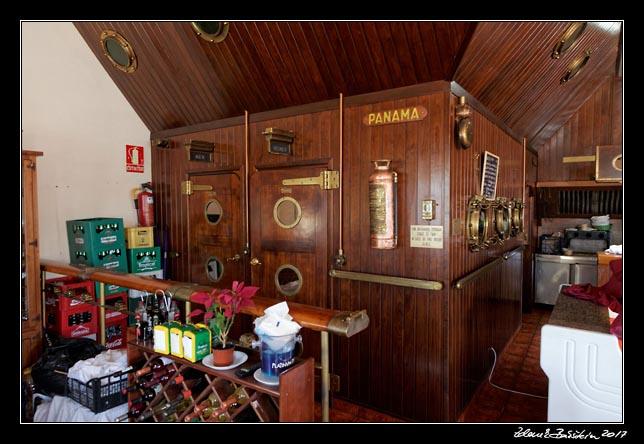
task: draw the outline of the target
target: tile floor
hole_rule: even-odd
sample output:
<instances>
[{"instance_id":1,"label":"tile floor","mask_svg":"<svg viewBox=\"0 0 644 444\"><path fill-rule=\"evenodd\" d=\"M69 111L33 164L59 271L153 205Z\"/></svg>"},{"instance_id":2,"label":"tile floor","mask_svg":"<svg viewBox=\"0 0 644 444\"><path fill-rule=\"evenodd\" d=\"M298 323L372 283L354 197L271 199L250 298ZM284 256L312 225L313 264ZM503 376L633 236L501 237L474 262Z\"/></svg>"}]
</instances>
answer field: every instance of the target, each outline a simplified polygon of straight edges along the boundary
<instances>
[{"instance_id":1,"label":"tile floor","mask_svg":"<svg viewBox=\"0 0 644 444\"><path fill-rule=\"evenodd\" d=\"M502 352L497 350L497 361L492 377L492 383L497 386L520 392L528 393L540 396L547 396L548 380L539 363L541 326L546 323L550 315L550 310L535 308L532 312L523 314L522 325L512 341ZM457 421L472 423L516 423L547 422L547 399L523 395L502 390L485 381L478 389L469 405ZM335 398L329 412L329 422L404 422L400 419ZM321 404L316 403L316 419L321 422Z\"/></svg>"}]
</instances>

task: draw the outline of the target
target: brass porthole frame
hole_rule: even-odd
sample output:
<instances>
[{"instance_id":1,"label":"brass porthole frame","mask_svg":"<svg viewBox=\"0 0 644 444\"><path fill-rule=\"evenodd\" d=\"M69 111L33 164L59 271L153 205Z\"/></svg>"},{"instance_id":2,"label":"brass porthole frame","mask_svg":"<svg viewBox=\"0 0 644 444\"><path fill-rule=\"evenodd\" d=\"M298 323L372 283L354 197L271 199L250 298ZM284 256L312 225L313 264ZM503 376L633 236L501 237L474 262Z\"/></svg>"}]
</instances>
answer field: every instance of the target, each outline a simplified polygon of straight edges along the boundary
<instances>
[{"instance_id":1,"label":"brass porthole frame","mask_svg":"<svg viewBox=\"0 0 644 444\"><path fill-rule=\"evenodd\" d=\"M302 217L302 210L301 206L297 200L289 196L284 196L276 201L273 208L273 217L278 226L286 229L290 229L298 225ZM278 208L280 204L287 201L291 202L295 205L296 209L296 214L295 221L289 224L286 224L281 221L278 216Z\"/></svg>"},{"instance_id":2,"label":"brass porthole frame","mask_svg":"<svg viewBox=\"0 0 644 444\"><path fill-rule=\"evenodd\" d=\"M230 23L225 21L223 22L219 22L221 25L221 31L215 34L213 33L209 33L204 31L199 24L201 22L191 22L191 25L195 33L201 38L211 43L218 43L224 40L227 36L229 31Z\"/></svg>"},{"instance_id":3,"label":"brass porthole frame","mask_svg":"<svg viewBox=\"0 0 644 444\"><path fill-rule=\"evenodd\" d=\"M278 292L285 296L294 296L302 290L303 284L303 278L301 273L298 268L291 264L284 264L277 268L274 276L274 280L275 286ZM288 268L294 271L298 278L299 284L296 290L292 291L284 291L281 286L279 280L279 275L281 271Z\"/></svg>"},{"instance_id":4,"label":"brass porthole frame","mask_svg":"<svg viewBox=\"0 0 644 444\"><path fill-rule=\"evenodd\" d=\"M522 201L516 198L513 203L511 224L512 226L512 235L516 236L524 232L524 205Z\"/></svg>"},{"instance_id":5,"label":"brass porthole frame","mask_svg":"<svg viewBox=\"0 0 644 444\"><path fill-rule=\"evenodd\" d=\"M467 228L468 244L470 251L475 252L488 248L490 244L489 233L489 215L490 203L484 196L476 195L471 197L468 205ZM483 225L481 230L481 220Z\"/></svg>"},{"instance_id":6,"label":"brass porthole frame","mask_svg":"<svg viewBox=\"0 0 644 444\"><path fill-rule=\"evenodd\" d=\"M575 42L579 39L581 35L584 31L587 25L587 22L575 22L568 27L555 46L552 52L551 57L554 59L559 59L566 51L572 47Z\"/></svg>"},{"instance_id":7,"label":"brass porthole frame","mask_svg":"<svg viewBox=\"0 0 644 444\"><path fill-rule=\"evenodd\" d=\"M511 221L512 213L511 215L512 202L508 202L506 198L501 197L496 200L494 208L494 231L499 244L503 244L503 242L509 239L511 234Z\"/></svg>"},{"instance_id":8,"label":"brass porthole frame","mask_svg":"<svg viewBox=\"0 0 644 444\"><path fill-rule=\"evenodd\" d=\"M208 257L205 262L205 268L206 276L208 280L215 283L220 282L225 272L225 268L224 263L219 257L213 255ZM221 273L218 278L217 280L211 278L211 276L209 272L208 271L208 266L211 261L213 262L217 262L221 267Z\"/></svg>"},{"instance_id":9,"label":"brass porthole frame","mask_svg":"<svg viewBox=\"0 0 644 444\"><path fill-rule=\"evenodd\" d=\"M578 75L581 70L585 67L590 57L591 51L587 49L584 53L571 62L567 69L565 73L560 80L561 85L571 80Z\"/></svg>"},{"instance_id":10,"label":"brass porthole frame","mask_svg":"<svg viewBox=\"0 0 644 444\"><path fill-rule=\"evenodd\" d=\"M204 217L205 219L207 224L211 226L215 226L219 224L221 221L223 217L223 207L221 203L218 199L212 198L206 202L206 203L204 207ZM219 219L215 222L211 222L208 218L208 211L207 213L208 208L211 203L214 204L218 205L221 211Z\"/></svg>"},{"instance_id":11,"label":"brass porthole frame","mask_svg":"<svg viewBox=\"0 0 644 444\"><path fill-rule=\"evenodd\" d=\"M112 30L105 30L101 33L100 40L104 55L108 58L114 67L126 73L133 73L138 67L138 63L136 55L132 47L126 39L120 34ZM111 39L115 40L125 52L128 58L128 65L122 65L115 60L109 52L107 46L107 41Z\"/></svg>"}]
</instances>

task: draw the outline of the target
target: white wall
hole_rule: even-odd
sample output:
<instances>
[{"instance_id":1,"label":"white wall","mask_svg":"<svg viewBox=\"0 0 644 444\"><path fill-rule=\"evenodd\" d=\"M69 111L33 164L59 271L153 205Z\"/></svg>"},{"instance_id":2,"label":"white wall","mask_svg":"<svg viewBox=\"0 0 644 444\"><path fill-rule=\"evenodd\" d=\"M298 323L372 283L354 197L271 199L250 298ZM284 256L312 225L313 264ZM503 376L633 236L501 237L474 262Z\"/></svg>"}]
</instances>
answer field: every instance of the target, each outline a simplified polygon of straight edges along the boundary
<instances>
[{"instance_id":1,"label":"white wall","mask_svg":"<svg viewBox=\"0 0 644 444\"><path fill-rule=\"evenodd\" d=\"M150 133L116 86L71 22L23 22L21 26L22 64L22 150L43 151L44 155L38 159L38 181L40 252L42 258L69 262L69 255L65 221L73 219L96 217L119 217L124 219L125 226L135 226L137 221L130 190L151 179ZM127 144L144 146L145 169L143 173L125 172L125 148ZM117 75L137 75L123 73L118 71Z\"/></svg>"}]
</instances>

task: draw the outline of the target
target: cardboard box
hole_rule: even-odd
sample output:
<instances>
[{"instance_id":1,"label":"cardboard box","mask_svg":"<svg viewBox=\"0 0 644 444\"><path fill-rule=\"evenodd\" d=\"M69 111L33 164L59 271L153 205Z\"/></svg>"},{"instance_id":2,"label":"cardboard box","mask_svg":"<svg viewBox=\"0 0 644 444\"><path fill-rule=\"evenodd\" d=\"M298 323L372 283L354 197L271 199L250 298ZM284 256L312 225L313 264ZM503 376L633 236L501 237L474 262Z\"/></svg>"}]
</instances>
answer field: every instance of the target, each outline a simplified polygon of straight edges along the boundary
<instances>
[{"instance_id":1,"label":"cardboard box","mask_svg":"<svg viewBox=\"0 0 644 444\"><path fill-rule=\"evenodd\" d=\"M146 248L154 246L154 227L129 227L125 229L125 235L126 247L130 249L139 248Z\"/></svg>"},{"instance_id":2,"label":"cardboard box","mask_svg":"<svg viewBox=\"0 0 644 444\"><path fill-rule=\"evenodd\" d=\"M65 276L63 277L53 278L45 281L46 299L46 305L51 305L60 310L66 310L82 308L89 305L77 299L90 301L94 301L94 284L92 281L84 280L71 276Z\"/></svg>"},{"instance_id":3,"label":"cardboard box","mask_svg":"<svg viewBox=\"0 0 644 444\"><path fill-rule=\"evenodd\" d=\"M125 242L123 222L122 218L91 218L66 221L70 261L73 264L92 266L96 267L100 266L121 271L127 272L127 264L125 260L121 261L125 251Z\"/></svg>"},{"instance_id":4,"label":"cardboard box","mask_svg":"<svg viewBox=\"0 0 644 444\"><path fill-rule=\"evenodd\" d=\"M160 247L155 247L141 248L127 249L127 257L128 269L130 273L135 273L137 274L143 272L159 270L161 267L161 256Z\"/></svg>"},{"instance_id":5,"label":"cardboard box","mask_svg":"<svg viewBox=\"0 0 644 444\"><path fill-rule=\"evenodd\" d=\"M183 358L192 362L196 362L211 354L211 330L204 324L195 324L196 328L184 331L182 340L183 350Z\"/></svg>"}]
</instances>

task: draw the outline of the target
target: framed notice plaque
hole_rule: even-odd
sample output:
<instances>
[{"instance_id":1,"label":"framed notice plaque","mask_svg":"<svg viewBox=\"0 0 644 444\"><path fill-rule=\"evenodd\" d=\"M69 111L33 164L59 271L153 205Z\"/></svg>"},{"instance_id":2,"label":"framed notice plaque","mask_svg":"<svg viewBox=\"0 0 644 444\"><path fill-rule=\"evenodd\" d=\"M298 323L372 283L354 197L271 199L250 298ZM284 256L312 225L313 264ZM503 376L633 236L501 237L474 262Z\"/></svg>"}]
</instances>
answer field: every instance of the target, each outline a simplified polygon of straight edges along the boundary
<instances>
[{"instance_id":1,"label":"framed notice plaque","mask_svg":"<svg viewBox=\"0 0 644 444\"><path fill-rule=\"evenodd\" d=\"M496 198L496 188L500 158L492 153L485 151L483 159L482 175L481 180L481 187L480 194L484 197L492 199Z\"/></svg>"}]
</instances>

